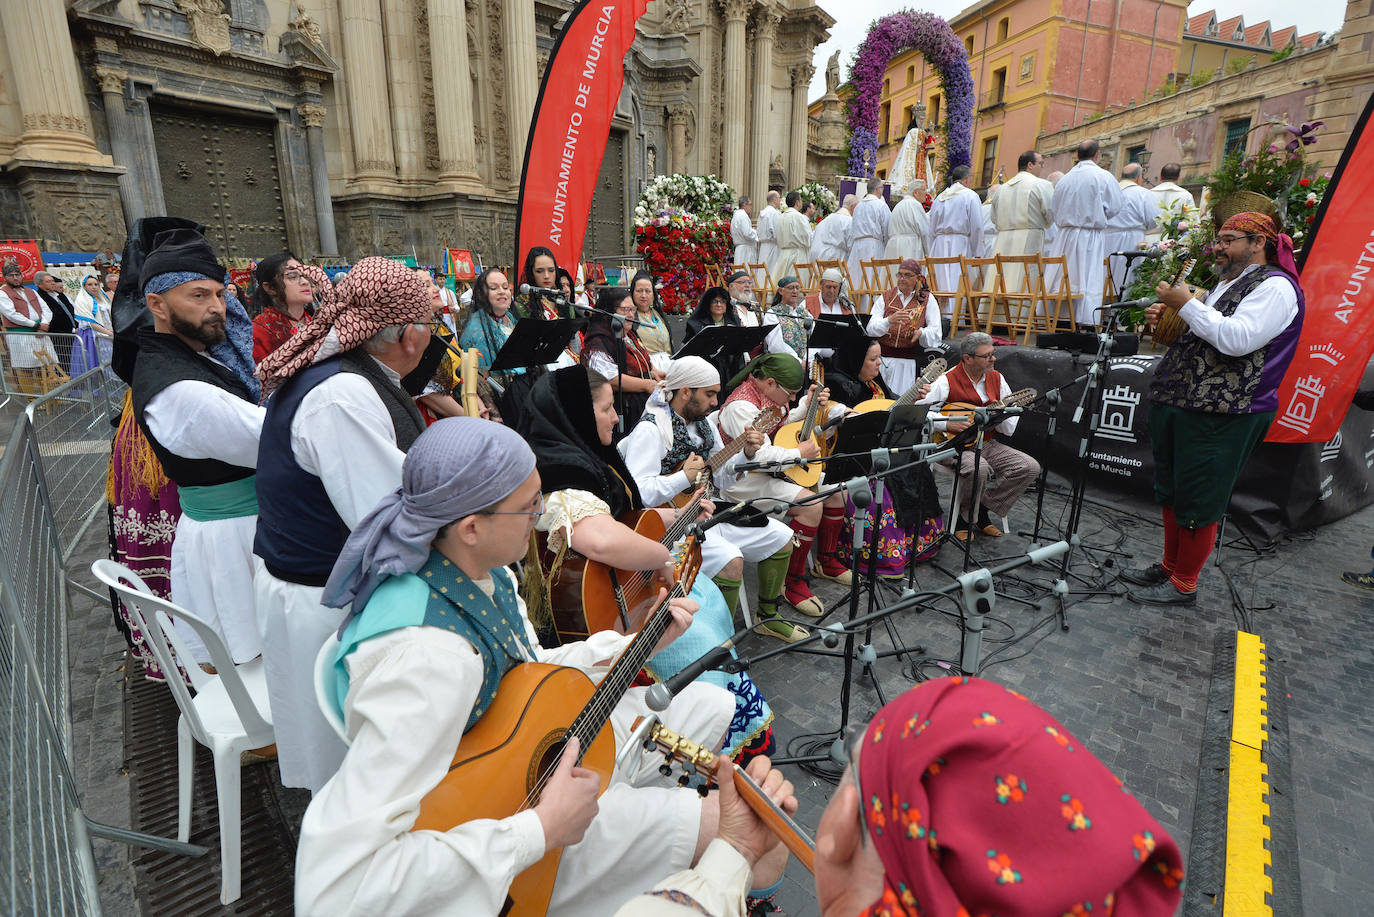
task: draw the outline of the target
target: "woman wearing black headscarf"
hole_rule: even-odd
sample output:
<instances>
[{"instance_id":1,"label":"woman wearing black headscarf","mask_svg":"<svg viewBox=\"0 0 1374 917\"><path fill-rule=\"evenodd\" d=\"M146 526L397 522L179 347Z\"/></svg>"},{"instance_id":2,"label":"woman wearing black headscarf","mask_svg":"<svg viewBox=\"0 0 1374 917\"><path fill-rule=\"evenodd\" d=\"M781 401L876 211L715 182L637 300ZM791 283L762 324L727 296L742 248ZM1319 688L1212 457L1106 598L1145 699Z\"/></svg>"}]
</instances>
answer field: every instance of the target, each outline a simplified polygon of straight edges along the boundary
<instances>
[{"instance_id":1,"label":"woman wearing black headscarf","mask_svg":"<svg viewBox=\"0 0 1374 917\"><path fill-rule=\"evenodd\" d=\"M721 325L738 327L740 323L735 310L731 305L728 291L723 287L710 287L703 293L696 308L689 315L686 322L688 342L705 328ZM720 355L711 361L719 371L722 381L730 380L744 367L743 355ZM721 398L722 402L728 393L722 390Z\"/></svg>"},{"instance_id":2,"label":"woman wearing black headscarf","mask_svg":"<svg viewBox=\"0 0 1374 917\"><path fill-rule=\"evenodd\" d=\"M928 464L914 463L884 478L884 498L880 511L877 572L880 576L896 578L905 575L907 563L927 560L933 556L933 546L942 528L942 515L934 480ZM874 398L896 398L883 380L881 348L878 341L857 334L836 350L826 380L833 398L847 405L856 405ZM840 539L839 551L842 561L851 562L853 504L847 503L845 528ZM867 561L869 543L866 538L862 555Z\"/></svg>"}]
</instances>

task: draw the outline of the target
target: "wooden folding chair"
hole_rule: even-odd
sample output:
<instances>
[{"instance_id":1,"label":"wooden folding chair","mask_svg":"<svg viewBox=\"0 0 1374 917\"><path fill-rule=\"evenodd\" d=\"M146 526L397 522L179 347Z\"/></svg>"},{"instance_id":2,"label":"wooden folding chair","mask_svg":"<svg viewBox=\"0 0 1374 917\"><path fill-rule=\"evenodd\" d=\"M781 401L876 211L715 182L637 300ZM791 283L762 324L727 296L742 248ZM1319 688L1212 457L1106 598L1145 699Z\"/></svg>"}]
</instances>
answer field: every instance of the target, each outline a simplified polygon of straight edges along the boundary
<instances>
[{"instance_id":1,"label":"wooden folding chair","mask_svg":"<svg viewBox=\"0 0 1374 917\"><path fill-rule=\"evenodd\" d=\"M987 287L988 280L995 285L997 281L993 273L996 266L996 257L974 258L964 256L961 260L962 280L972 329L977 329L980 325L989 332L992 325L995 290Z\"/></svg>"},{"instance_id":2,"label":"wooden folding chair","mask_svg":"<svg viewBox=\"0 0 1374 917\"><path fill-rule=\"evenodd\" d=\"M1008 337L1014 339L1020 332L1023 344L1028 344L1030 333L1041 329L1040 314L1038 310L1040 259L1036 254L1024 255L997 255L997 287L989 320L989 328L993 323L993 316L1000 309L1008 330Z\"/></svg>"},{"instance_id":3,"label":"wooden folding chair","mask_svg":"<svg viewBox=\"0 0 1374 917\"><path fill-rule=\"evenodd\" d=\"M1074 312L1074 301L1068 274L1067 256L1063 255L1051 257L1041 255L1039 259L1038 288L1038 297L1044 309L1047 330L1054 333L1062 330L1077 331L1078 329ZM1052 286L1046 281L1047 269L1054 264L1061 269L1058 282Z\"/></svg>"},{"instance_id":4,"label":"wooden folding chair","mask_svg":"<svg viewBox=\"0 0 1374 917\"><path fill-rule=\"evenodd\" d=\"M766 263L750 263L748 267L751 277L755 294L762 307L766 309L776 291L776 286Z\"/></svg>"},{"instance_id":5,"label":"wooden folding chair","mask_svg":"<svg viewBox=\"0 0 1374 917\"><path fill-rule=\"evenodd\" d=\"M794 269L803 289L803 294L808 295L818 292L821 272L813 263L799 262L794 265Z\"/></svg>"},{"instance_id":6,"label":"wooden folding chair","mask_svg":"<svg viewBox=\"0 0 1374 917\"><path fill-rule=\"evenodd\" d=\"M821 274L828 269L836 269L840 271L843 277L845 289L852 299L855 286L853 279L848 271L847 262L843 260L817 260L814 265Z\"/></svg>"},{"instance_id":7,"label":"wooden folding chair","mask_svg":"<svg viewBox=\"0 0 1374 917\"><path fill-rule=\"evenodd\" d=\"M724 279L725 273L722 266L708 263L704 265L705 282L707 287L725 287Z\"/></svg>"},{"instance_id":8,"label":"wooden folding chair","mask_svg":"<svg viewBox=\"0 0 1374 917\"><path fill-rule=\"evenodd\" d=\"M953 339L957 334L961 326L966 325L968 330L978 330L976 316L968 311L968 293L965 283L966 277L961 256L942 257L930 256L925 259L927 279L930 289L931 295L941 300L949 300L951 322L949 338ZM957 279L954 289L946 289L939 286L940 283L936 268L949 266L957 269Z\"/></svg>"},{"instance_id":9,"label":"wooden folding chair","mask_svg":"<svg viewBox=\"0 0 1374 917\"><path fill-rule=\"evenodd\" d=\"M898 258L890 259L884 259L873 259L861 262L863 268L868 277L867 285L881 293L896 286L896 272L898 267L903 259Z\"/></svg>"}]
</instances>

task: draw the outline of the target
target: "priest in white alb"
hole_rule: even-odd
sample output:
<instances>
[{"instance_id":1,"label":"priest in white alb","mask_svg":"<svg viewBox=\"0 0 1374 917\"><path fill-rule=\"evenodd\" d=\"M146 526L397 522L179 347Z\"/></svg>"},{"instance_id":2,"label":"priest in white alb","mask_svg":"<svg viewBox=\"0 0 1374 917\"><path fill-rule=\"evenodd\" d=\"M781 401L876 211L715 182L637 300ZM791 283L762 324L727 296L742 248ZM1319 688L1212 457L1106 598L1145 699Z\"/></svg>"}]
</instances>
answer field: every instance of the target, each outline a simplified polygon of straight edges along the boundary
<instances>
[{"instance_id":1,"label":"priest in white alb","mask_svg":"<svg viewBox=\"0 0 1374 917\"><path fill-rule=\"evenodd\" d=\"M776 238L776 222L779 215L778 205L781 197L777 191L771 190L767 193L766 204L760 214L756 229L758 244L758 262L767 265L771 276L775 279L778 275L772 271L772 267L778 256L779 250Z\"/></svg>"},{"instance_id":2,"label":"priest in white alb","mask_svg":"<svg viewBox=\"0 0 1374 917\"><path fill-rule=\"evenodd\" d=\"M751 215L752 201L747 195L739 199L737 208L732 217L730 226L733 249L732 264L736 266L746 266L757 261L758 236L752 222Z\"/></svg>"},{"instance_id":3,"label":"priest in white alb","mask_svg":"<svg viewBox=\"0 0 1374 917\"><path fill-rule=\"evenodd\" d=\"M870 190L856 206L847 237L849 252L847 264L850 280L857 285L862 283L862 261L883 258L888 237L891 211L886 201L881 195ZM866 308L867 302L859 302L860 309ZM876 182L875 186L881 188Z\"/></svg>"},{"instance_id":4,"label":"priest in white alb","mask_svg":"<svg viewBox=\"0 0 1374 917\"><path fill-rule=\"evenodd\" d=\"M1044 249L1046 230L1051 224L1052 183L1039 177L1045 159L1034 149L1021 154L1018 160L1018 172L1004 184L991 204L991 218L997 229L995 254L1008 256L1037 255ZM1007 265L1004 274L1005 289L1010 292L1022 290L1024 282L1024 268L1018 264Z\"/></svg>"},{"instance_id":5,"label":"priest in white alb","mask_svg":"<svg viewBox=\"0 0 1374 917\"><path fill-rule=\"evenodd\" d=\"M963 184L969 174L968 165L959 165L950 171L951 184L937 196L929 214L931 236L930 257L941 258L960 256L977 258L983 255L983 218L982 205L977 193ZM956 264L935 265L932 286L937 290L950 291L958 288L962 267ZM941 306L944 317L951 317L953 302L943 302Z\"/></svg>"},{"instance_id":6,"label":"priest in white alb","mask_svg":"<svg viewBox=\"0 0 1374 917\"><path fill-rule=\"evenodd\" d=\"M1199 211L1191 192L1180 186L1177 182L1181 174L1181 165L1175 161L1165 164L1160 170L1160 182L1149 189L1159 209L1156 219L1155 227L1145 233L1145 241L1147 248L1162 239L1165 211L1173 207L1179 215L1191 223L1197 219Z\"/></svg>"},{"instance_id":7,"label":"priest in white alb","mask_svg":"<svg viewBox=\"0 0 1374 917\"><path fill-rule=\"evenodd\" d=\"M796 275L796 264L808 264L810 243L810 222L800 209L801 198L798 190L788 191L786 198L787 209L780 214L776 222L776 237L779 250L776 260L768 269L776 282L783 277Z\"/></svg>"},{"instance_id":8,"label":"priest in white alb","mask_svg":"<svg viewBox=\"0 0 1374 917\"><path fill-rule=\"evenodd\" d=\"M1106 236L1109 220L1120 211L1124 204L1118 181L1097 165L1099 146L1095 140L1085 140L1077 148L1078 162L1056 185L1052 201L1052 219L1058 230L1047 254L1051 257L1066 255L1070 289L1074 299L1076 322L1090 326L1098 324L1105 276ZM1063 271L1056 264L1046 268L1045 282L1048 289L1058 289Z\"/></svg>"},{"instance_id":9,"label":"priest in white alb","mask_svg":"<svg viewBox=\"0 0 1374 917\"><path fill-rule=\"evenodd\" d=\"M839 210L822 219L815 229L809 254L812 262L823 261L847 261L849 250L847 240L848 230L853 218L853 212L858 200L858 196L853 193L846 195Z\"/></svg>"},{"instance_id":10,"label":"priest in white alb","mask_svg":"<svg viewBox=\"0 0 1374 917\"><path fill-rule=\"evenodd\" d=\"M1114 289L1119 293L1134 275L1134 259L1111 255L1115 252L1132 252L1140 250L1145 234L1157 225L1158 208L1153 194L1139 183L1144 174L1140 164L1132 162L1122 168L1120 186L1124 205L1109 222L1106 242Z\"/></svg>"},{"instance_id":11,"label":"priest in white alb","mask_svg":"<svg viewBox=\"0 0 1374 917\"><path fill-rule=\"evenodd\" d=\"M923 259L929 246L929 219L921 200L925 193L925 183L919 180L914 183L910 194L899 201L892 211L884 255L885 259Z\"/></svg>"}]
</instances>

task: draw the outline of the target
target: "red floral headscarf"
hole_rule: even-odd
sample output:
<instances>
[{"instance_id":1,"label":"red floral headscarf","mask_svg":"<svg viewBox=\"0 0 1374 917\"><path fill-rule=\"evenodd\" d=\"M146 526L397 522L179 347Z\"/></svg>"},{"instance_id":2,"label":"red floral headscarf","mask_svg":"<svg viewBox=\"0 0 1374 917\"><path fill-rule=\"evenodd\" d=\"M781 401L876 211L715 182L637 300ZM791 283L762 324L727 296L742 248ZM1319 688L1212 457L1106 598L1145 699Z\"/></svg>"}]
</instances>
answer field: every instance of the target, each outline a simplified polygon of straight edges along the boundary
<instances>
[{"instance_id":1,"label":"red floral headscarf","mask_svg":"<svg viewBox=\"0 0 1374 917\"><path fill-rule=\"evenodd\" d=\"M284 381L308 366L361 345L384 327L409 323L428 323L432 313L432 302L424 283L413 269L387 258L370 257L357 262L335 288L333 299L327 298L312 321L299 330L257 365L264 398Z\"/></svg>"},{"instance_id":2,"label":"red floral headscarf","mask_svg":"<svg viewBox=\"0 0 1374 917\"><path fill-rule=\"evenodd\" d=\"M878 917L963 917L1065 914L1116 917L1171 917L1179 902L1184 879L1180 855L1172 839L1102 763L1052 717L1028 699L991 682L958 676L925 682L885 706L868 726L859 755L859 790L864 819L885 868L885 896L866 913Z\"/></svg>"},{"instance_id":3,"label":"red floral headscarf","mask_svg":"<svg viewBox=\"0 0 1374 917\"><path fill-rule=\"evenodd\" d=\"M1275 243L1277 256L1275 264L1296 280L1298 276L1294 255L1292 240L1287 234L1280 232L1273 218L1261 212L1248 211L1236 214L1225 221L1219 231L1225 231L1262 236L1267 240Z\"/></svg>"}]
</instances>

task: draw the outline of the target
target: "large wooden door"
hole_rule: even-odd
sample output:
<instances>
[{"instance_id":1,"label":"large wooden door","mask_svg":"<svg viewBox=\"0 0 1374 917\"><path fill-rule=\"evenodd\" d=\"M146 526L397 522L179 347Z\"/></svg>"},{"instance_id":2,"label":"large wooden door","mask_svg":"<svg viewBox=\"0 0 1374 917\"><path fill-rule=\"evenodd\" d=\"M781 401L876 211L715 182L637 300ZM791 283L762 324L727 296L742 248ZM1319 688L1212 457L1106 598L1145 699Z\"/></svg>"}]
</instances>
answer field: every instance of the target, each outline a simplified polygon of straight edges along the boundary
<instances>
[{"instance_id":1,"label":"large wooden door","mask_svg":"<svg viewBox=\"0 0 1374 917\"><path fill-rule=\"evenodd\" d=\"M168 215L190 218L206 225L206 235L221 258L263 258L288 248L274 134L271 122L186 109L154 108L151 114L159 169Z\"/></svg>"},{"instance_id":2,"label":"large wooden door","mask_svg":"<svg viewBox=\"0 0 1374 917\"><path fill-rule=\"evenodd\" d=\"M619 256L629 251L625 220L626 131L612 130L609 136L605 154L592 201L586 239L583 249L583 257L606 256Z\"/></svg>"}]
</instances>

